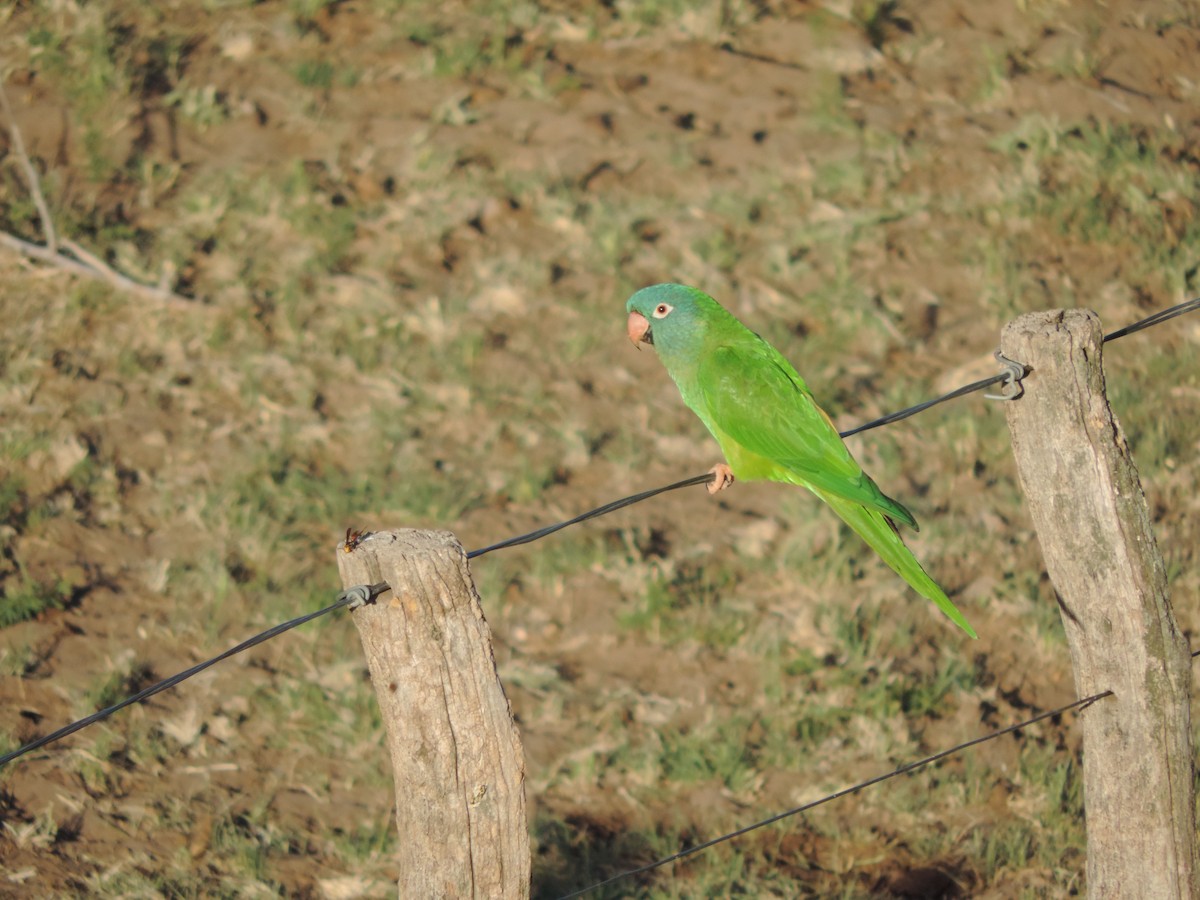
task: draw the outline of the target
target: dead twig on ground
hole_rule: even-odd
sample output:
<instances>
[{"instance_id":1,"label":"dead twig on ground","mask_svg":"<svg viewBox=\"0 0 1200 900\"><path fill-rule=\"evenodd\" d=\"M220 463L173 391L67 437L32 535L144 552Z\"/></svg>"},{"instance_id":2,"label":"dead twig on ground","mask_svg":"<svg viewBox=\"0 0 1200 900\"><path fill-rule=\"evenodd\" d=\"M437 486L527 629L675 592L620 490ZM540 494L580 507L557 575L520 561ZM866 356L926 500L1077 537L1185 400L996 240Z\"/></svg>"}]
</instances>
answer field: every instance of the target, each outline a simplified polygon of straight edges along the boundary
<instances>
[{"instance_id":1,"label":"dead twig on ground","mask_svg":"<svg viewBox=\"0 0 1200 900\"><path fill-rule=\"evenodd\" d=\"M3 84L0 82L0 106L7 121L13 152L23 173L41 223L45 244L34 243L9 232L0 231L0 244L26 257L51 264L74 274L105 281L119 290L159 302L186 305L193 308L198 305L196 301L170 290L165 284L151 285L140 282L121 273L97 256L70 239L59 239L40 182L40 178L26 150L23 138Z\"/></svg>"}]
</instances>

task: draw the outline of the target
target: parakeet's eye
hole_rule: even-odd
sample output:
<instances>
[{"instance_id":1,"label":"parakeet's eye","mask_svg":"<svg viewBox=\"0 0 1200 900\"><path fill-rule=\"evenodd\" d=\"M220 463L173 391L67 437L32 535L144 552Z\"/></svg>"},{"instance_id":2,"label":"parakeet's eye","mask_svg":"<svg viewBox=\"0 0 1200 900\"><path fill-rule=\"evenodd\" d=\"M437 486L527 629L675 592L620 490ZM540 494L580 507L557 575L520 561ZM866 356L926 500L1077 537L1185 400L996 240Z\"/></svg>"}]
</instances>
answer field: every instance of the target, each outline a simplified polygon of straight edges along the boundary
<instances>
[{"instance_id":1,"label":"parakeet's eye","mask_svg":"<svg viewBox=\"0 0 1200 900\"><path fill-rule=\"evenodd\" d=\"M661 319L668 315L673 309L671 305L664 303L660 303L654 310L652 314L656 319Z\"/></svg>"}]
</instances>

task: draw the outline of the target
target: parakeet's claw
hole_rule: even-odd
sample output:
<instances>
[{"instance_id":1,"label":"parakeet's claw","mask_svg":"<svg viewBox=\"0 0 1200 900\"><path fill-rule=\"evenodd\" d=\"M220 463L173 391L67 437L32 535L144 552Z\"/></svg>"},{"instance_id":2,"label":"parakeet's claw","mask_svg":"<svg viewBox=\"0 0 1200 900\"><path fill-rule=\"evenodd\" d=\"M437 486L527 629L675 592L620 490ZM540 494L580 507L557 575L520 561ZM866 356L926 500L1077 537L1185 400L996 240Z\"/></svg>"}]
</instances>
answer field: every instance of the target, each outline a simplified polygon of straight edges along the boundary
<instances>
[{"instance_id":1,"label":"parakeet's claw","mask_svg":"<svg viewBox=\"0 0 1200 900\"><path fill-rule=\"evenodd\" d=\"M710 494L715 494L720 491L733 484L735 480L731 467L724 463L720 463L712 467L710 471L714 476L714 480L707 485L707 489Z\"/></svg>"}]
</instances>

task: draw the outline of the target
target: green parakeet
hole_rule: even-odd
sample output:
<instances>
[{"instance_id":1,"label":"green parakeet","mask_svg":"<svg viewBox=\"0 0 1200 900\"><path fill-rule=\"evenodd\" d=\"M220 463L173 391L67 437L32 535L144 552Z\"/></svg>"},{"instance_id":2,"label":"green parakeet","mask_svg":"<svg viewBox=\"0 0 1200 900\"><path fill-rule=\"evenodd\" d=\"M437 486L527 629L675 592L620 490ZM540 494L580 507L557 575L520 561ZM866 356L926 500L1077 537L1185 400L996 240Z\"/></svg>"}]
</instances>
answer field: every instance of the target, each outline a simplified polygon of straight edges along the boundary
<instances>
[{"instance_id":1,"label":"green parakeet","mask_svg":"<svg viewBox=\"0 0 1200 900\"><path fill-rule=\"evenodd\" d=\"M805 382L779 352L747 328L710 296L696 289L676 284L660 284L637 291L626 303L628 336L636 345L643 342L653 345L688 407L697 414L717 440L727 461L712 468L716 479L707 487L714 494L736 479L781 481L806 487L823 500L918 593L935 603L948 617L974 639L975 631L901 540L892 521L918 528L914 517L901 503L885 495L854 459L828 416L815 402Z\"/></svg>"}]
</instances>

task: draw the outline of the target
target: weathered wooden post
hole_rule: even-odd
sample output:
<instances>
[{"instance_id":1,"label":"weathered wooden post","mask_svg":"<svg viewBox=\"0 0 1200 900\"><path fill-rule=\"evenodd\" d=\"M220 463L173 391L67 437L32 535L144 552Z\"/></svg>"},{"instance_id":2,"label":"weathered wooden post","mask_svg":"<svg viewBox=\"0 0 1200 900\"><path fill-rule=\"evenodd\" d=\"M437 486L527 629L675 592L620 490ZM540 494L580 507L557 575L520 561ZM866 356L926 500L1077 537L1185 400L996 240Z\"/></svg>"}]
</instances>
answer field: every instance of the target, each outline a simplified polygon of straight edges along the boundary
<instances>
[{"instance_id":1,"label":"weathered wooden post","mask_svg":"<svg viewBox=\"0 0 1200 900\"><path fill-rule=\"evenodd\" d=\"M523 750L506 695L497 676L490 635L460 542L449 532L403 530L371 534L348 552L338 551L338 563L344 586L386 581L393 590L353 612L381 709L394 772L400 872L399 895L403 898L529 898L531 861L525 803Z\"/></svg>"},{"instance_id":2,"label":"weathered wooden post","mask_svg":"<svg viewBox=\"0 0 1200 900\"><path fill-rule=\"evenodd\" d=\"M1191 677L1190 653L1170 609L1164 566L1152 533L1144 495L1121 428L1108 406L1101 362L1102 334L1097 316L1088 310L1031 313L1012 322L1003 330L1001 353L1030 367L1022 399L1005 404L1020 478L1050 576L1056 589L1080 698L1111 689L1114 695L1082 711L1084 795L1088 837L1087 892L1090 898L1194 898L1198 894L1189 700Z\"/></svg>"}]
</instances>

